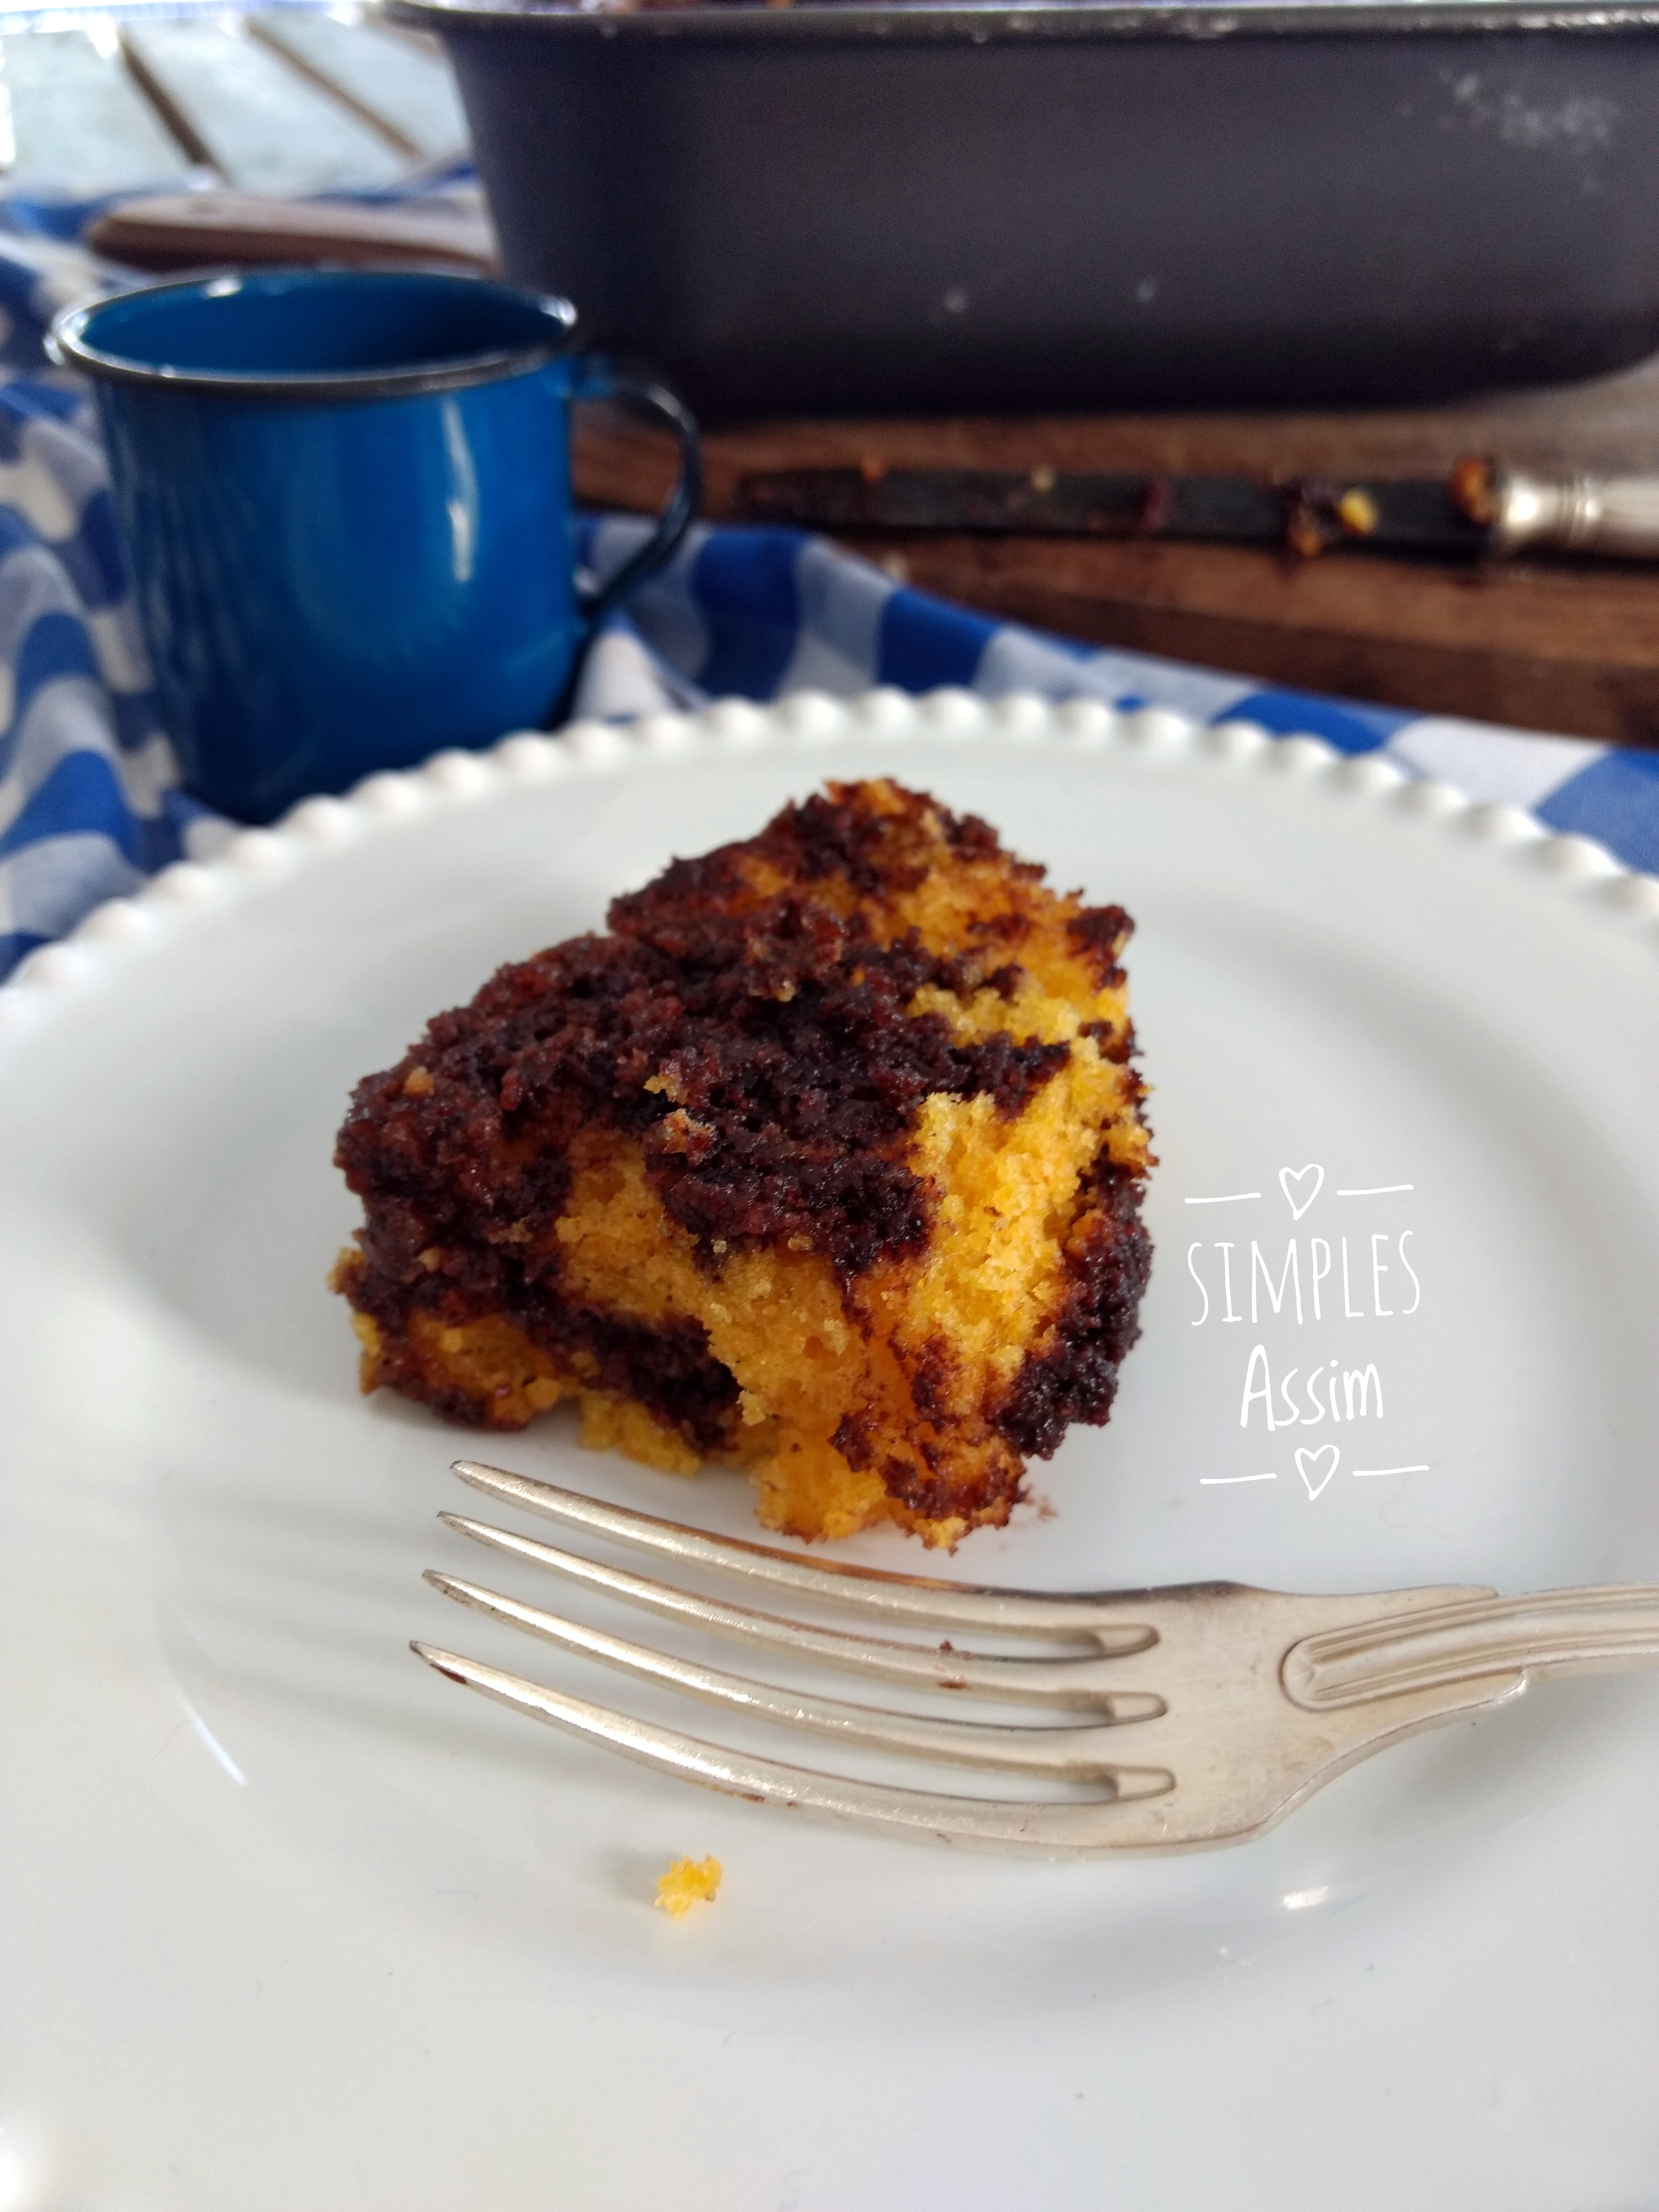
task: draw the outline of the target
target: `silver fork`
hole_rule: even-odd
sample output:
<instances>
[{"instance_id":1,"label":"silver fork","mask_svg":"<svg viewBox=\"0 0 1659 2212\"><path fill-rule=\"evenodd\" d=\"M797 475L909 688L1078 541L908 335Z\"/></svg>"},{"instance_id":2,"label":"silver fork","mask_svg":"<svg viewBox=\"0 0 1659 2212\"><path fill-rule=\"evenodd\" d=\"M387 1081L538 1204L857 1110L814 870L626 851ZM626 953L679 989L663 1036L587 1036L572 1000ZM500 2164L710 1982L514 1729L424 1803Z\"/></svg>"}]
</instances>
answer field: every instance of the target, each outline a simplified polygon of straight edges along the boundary
<instances>
[{"instance_id":1,"label":"silver fork","mask_svg":"<svg viewBox=\"0 0 1659 2212\"><path fill-rule=\"evenodd\" d=\"M1086 1800L1026 1801L941 1794L836 1776L724 1749L418 1641L410 1648L441 1674L538 1719L605 1744L653 1768L737 1796L937 1839L1052 1857L1209 1846L1258 1834L1346 1768L1407 1735L1515 1699L1542 1677L1659 1668L1659 1585L1601 1586L1504 1599L1481 1587L1449 1586L1346 1597L1289 1595L1221 1582L1106 1594L1034 1595L871 1570L709 1535L464 1459L453 1471L478 1491L587 1535L738 1578L762 1593L851 1609L870 1631L909 1623L946 1633L934 1646L824 1628L700 1595L454 1513L439 1517L469 1539L672 1620L886 1682L1007 1700L1080 1718L1012 1727L945 1716L931 1718L781 1689L655 1651L434 1570L425 1579L446 1595L568 1650L714 1704L856 1744L1001 1772L1095 1785ZM1077 1646L1076 1656L1011 1656L957 1650L948 1637L964 1632Z\"/></svg>"}]
</instances>

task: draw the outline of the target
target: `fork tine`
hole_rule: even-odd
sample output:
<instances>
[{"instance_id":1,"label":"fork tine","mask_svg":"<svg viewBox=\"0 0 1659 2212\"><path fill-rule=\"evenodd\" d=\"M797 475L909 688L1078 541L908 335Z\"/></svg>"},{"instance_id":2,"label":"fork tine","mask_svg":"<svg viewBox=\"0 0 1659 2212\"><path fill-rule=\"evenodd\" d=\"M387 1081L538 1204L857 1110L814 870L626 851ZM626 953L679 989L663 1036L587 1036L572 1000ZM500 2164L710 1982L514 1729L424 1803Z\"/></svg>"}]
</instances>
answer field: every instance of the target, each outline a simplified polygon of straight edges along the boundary
<instances>
[{"instance_id":1,"label":"fork tine","mask_svg":"<svg viewBox=\"0 0 1659 2212\"><path fill-rule=\"evenodd\" d=\"M427 1663L450 1679L538 1720L607 1746L657 1771L699 1783L730 1796L816 1811L856 1825L994 1848L1025 1849L1048 1856L1098 1850L1112 1843L1108 1826L1115 1806L1167 1793L1170 1778L1156 1771L1157 1786L1109 1789L1095 1799L1067 1802L1003 1802L932 1793L828 1776L817 1771L732 1753L690 1736L552 1690L469 1658L416 1641L410 1648Z\"/></svg>"},{"instance_id":2,"label":"fork tine","mask_svg":"<svg viewBox=\"0 0 1659 2212\"><path fill-rule=\"evenodd\" d=\"M691 1593L543 1544L537 1540L446 1512L438 1516L446 1525L482 1544L530 1562L570 1580L669 1618L879 1679L1036 1704L1104 1710L1118 1719L1153 1718L1164 1709L1157 1698L1115 1688L1109 1674L1122 1662L1101 1656L1032 1660L927 1648L811 1626Z\"/></svg>"},{"instance_id":3,"label":"fork tine","mask_svg":"<svg viewBox=\"0 0 1659 2212\"><path fill-rule=\"evenodd\" d=\"M951 1718L934 1719L792 1692L720 1670L704 1668L587 1627L436 1571L427 1571L424 1579L442 1595L569 1650L602 1662L621 1671L788 1725L807 1728L851 1742L994 1770L1086 1779L1115 1778L1125 1771L1118 1756L1123 1741L1113 1722L1086 1726L1004 1726Z\"/></svg>"},{"instance_id":4,"label":"fork tine","mask_svg":"<svg viewBox=\"0 0 1659 2212\"><path fill-rule=\"evenodd\" d=\"M682 1564L704 1567L885 1616L890 1621L1054 1639L1081 1638L1114 1653L1128 1654L1156 1641L1154 1628L1135 1620L1134 1607L1157 1592L1035 1595L884 1571L838 1560L809 1560L790 1553L735 1539L717 1539L680 1524L605 1504L561 1487L462 1458L452 1468L463 1481L495 1498L571 1528L667 1556Z\"/></svg>"}]
</instances>

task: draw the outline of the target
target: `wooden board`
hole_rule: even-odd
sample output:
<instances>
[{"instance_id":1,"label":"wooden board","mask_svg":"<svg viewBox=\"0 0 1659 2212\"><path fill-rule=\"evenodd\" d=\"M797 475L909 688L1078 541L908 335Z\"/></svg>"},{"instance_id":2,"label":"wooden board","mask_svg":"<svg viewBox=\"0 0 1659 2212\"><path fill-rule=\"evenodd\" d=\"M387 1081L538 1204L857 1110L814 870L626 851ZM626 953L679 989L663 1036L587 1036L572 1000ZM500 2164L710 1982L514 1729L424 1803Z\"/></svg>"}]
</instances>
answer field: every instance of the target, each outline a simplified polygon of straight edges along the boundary
<instances>
[{"instance_id":1,"label":"wooden board","mask_svg":"<svg viewBox=\"0 0 1659 2212\"><path fill-rule=\"evenodd\" d=\"M1352 556L1293 564L1273 551L1167 544L915 532L863 532L842 538L906 581L996 615L1088 641L1203 663L1271 682L1399 707L1659 746L1659 568L1538 562L1474 568ZM1659 362L1589 385L1432 410L1346 414L1160 416L772 423L715 429L707 438L708 516L742 519L741 480L747 472L781 468L864 465L1245 472L1279 477L1439 474L1472 452L1540 471L1659 471ZM605 410L592 410L577 434L577 483L590 503L645 510L660 502L672 467L667 442Z\"/></svg>"}]
</instances>

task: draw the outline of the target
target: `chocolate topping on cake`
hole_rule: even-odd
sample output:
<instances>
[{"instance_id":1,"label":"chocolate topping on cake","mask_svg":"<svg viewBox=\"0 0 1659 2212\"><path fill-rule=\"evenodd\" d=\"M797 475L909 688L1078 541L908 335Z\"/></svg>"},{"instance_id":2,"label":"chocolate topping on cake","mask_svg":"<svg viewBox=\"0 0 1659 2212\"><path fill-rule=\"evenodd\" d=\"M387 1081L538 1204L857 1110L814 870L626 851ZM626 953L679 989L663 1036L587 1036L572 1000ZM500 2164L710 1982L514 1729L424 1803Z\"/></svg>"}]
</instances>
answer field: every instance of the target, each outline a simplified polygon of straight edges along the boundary
<instances>
[{"instance_id":1,"label":"chocolate topping on cake","mask_svg":"<svg viewBox=\"0 0 1659 2212\"><path fill-rule=\"evenodd\" d=\"M1091 1200L1073 1226L1065 1250L1067 1297L1050 1328L1029 1353L996 1419L999 1431L1023 1455L1051 1457L1072 1422L1100 1423L1105 1419L1115 1394L1120 1364L1139 1335L1139 1305L1150 1276L1152 1242L1139 1216L1140 1184L1103 1152L1089 1178Z\"/></svg>"},{"instance_id":2,"label":"chocolate topping on cake","mask_svg":"<svg viewBox=\"0 0 1659 2212\"><path fill-rule=\"evenodd\" d=\"M610 937L582 937L501 970L467 1009L440 1016L400 1066L358 1086L337 1156L352 1188L394 1214L394 1240L376 1231L376 1259L403 1273L417 1249L442 1241L458 1185L468 1208L534 1243L560 1211L566 1190L563 1154L576 1127L597 1120L641 1137L652 1179L670 1213L699 1239L705 1254L806 1234L848 1279L926 1240L927 1191L890 1152L929 1095L988 1096L1010 1116L1068 1059L1067 1045L1017 1041L1006 1033L959 1044L942 1013L905 1011L925 985L957 994L981 982L1006 994L1019 970L1004 961L980 974L969 957L926 954L913 932L889 945L800 889L753 892L754 859L806 884L834 872L866 891L908 881L920 864L902 825L817 798L786 810L759 839L672 866L653 885L612 902ZM945 816L951 842L979 853L999 849L986 824ZM497 1246L502 1293L510 1306L525 1263ZM1114 946L1128 924L1112 908Z\"/></svg>"}]
</instances>

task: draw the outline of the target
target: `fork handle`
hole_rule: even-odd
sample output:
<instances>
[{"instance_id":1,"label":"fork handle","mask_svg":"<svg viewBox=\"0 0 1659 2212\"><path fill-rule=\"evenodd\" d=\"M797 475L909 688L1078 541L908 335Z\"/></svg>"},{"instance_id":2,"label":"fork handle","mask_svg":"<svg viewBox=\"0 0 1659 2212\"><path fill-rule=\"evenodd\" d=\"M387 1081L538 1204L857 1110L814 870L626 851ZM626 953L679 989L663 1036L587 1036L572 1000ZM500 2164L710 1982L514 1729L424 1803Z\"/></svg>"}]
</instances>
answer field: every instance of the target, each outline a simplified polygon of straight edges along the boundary
<instances>
[{"instance_id":1,"label":"fork handle","mask_svg":"<svg viewBox=\"0 0 1659 2212\"><path fill-rule=\"evenodd\" d=\"M1291 1646L1281 1665L1281 1680L1291 1700L1307 1710L1322 1711L1455 1685L1488 1675L1521 1674L1532 1677L1626 1672L1659 1667L1659 1585L1635 1584L1563 1589L1512 1598L1493 1597L1462 1602L1412 1616L1386 1616L1306 1638Z\"/></svg>"}]
</instances>

